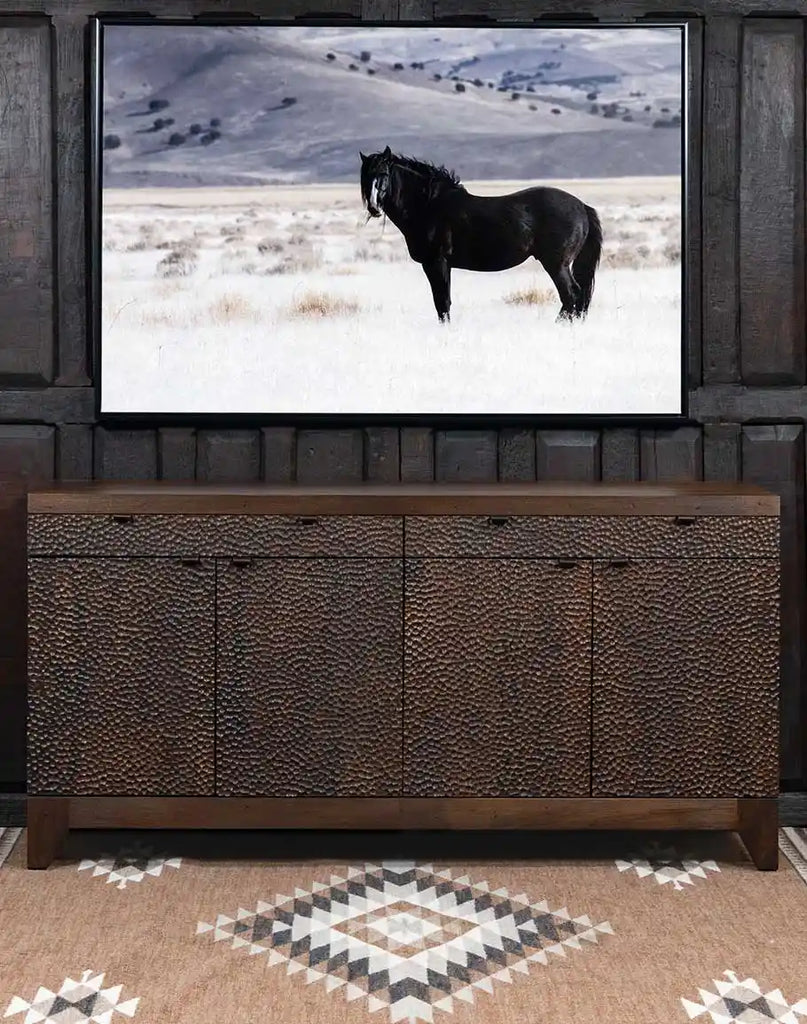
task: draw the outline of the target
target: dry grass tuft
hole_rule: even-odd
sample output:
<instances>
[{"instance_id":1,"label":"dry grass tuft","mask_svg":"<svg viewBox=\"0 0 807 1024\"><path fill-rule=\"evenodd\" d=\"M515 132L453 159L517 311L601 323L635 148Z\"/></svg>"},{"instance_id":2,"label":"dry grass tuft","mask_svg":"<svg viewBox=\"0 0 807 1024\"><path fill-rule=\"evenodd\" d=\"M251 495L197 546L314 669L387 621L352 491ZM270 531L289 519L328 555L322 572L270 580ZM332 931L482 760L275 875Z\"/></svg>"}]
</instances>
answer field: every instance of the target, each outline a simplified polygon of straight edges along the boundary
<instances>
[{"instance_id":1,"label":"dry grass tuft","mask_svg":"<svg viewBox=\"0 0 807 1024\"><path fill-rule=\"evenodd\" d=\"M261 317L260 311L242 295L237 293L225 293L209 305L204 319L208 322L214 322L218 324L227 324L239 321L258 321Z\"/></svg>"},{"instance_id":2,"label":"dry grass tuft","mask_svg":"<svg viewBox=\"0 0 807 1024\"><path fill-rule=\"evenodd\" d=\"M628 248L622 249L611 249L604 252L602 261L605 267L616 269L632 269L636 270L646 266L646 261L641 258L635 250Z\"/></svg>"},{"instance_id":3,"label":"dry grass tuft","mask_svg":"<svg viewBox=\"0 0 807 1024\"><path fill-rule=\"evenodd\" d=\"M292 315L324 318L334 316L355 314L359 308L358 301L332 296L325 293L311 291L306 293L294 302L291 308Z\"/></svg>"},{"instance_id":4,"label":"dry grass tuft","mask_svg":"<svg viewBox=\"0 0 807 1024\"><path fill-rule=\"evenodd\" d=\"M194 310L188 309L187 305L159 307L144 311L141 317L142 326L178 329L187 329L229 325L241 322L258 322L262 319L260 310L251 304L247 298L235 292L223 294L204 308Z\"/></svg>"},{"instance_id":5,"label":"dry grass tuft","mask_svg":"<svg viewBox=\"0 0 807 1024\"><path fill-rule=\"evenodd\" d=\"M322 261L316 258L312 254L297 257L291 256L286 256L278 263L264 269L261 273L267 276L304 273L308 273L316 269L320 266Z\"/></svg>"},{"instance_id":6,"label":"dry grass tuft","mask_svg":"<svg viewBox=\"0 0 807 1024\"><path fill-rule=\"evenodd\" d=\"M651 237L649 233L636 228L629 229L619 229L608 235L621 242L630 243L647 243Z\"/></svg>"},{"instance_id":7,"label":"dry grass tuft","mask_svg":"<svg viewBox=\"0 0 807 1024\"><path fill-rule=\"evenodd\" d=\"M263 273L263 267L252 258L254 254L249 250L241 248L234 250L225 250L219 260L219 273L223 275L254 275Z\"/></svg>"},{"instance_id":8,"label":"dry grass tuft","mask_svg":"<svg viewBox=\"0 0 807 1024\"><path fill-rule=\"evenodd\" d=\"M153 244L153 248L160 250L186 250L191 251L197 246L197 240L191 237L189 238L180 238L164 240Z\"/></svg>"},{"instance_id":9,"label":"dry grass tuft","mask_svg":"<svg viewBox=\"0 0 807 1024\"><path fill-rule=\"evenodd\" d=\"M511 305L543 306L545 305L556 304L559 300L556 292L550 288L540 288L536 286L517 291L505 296L504 301Z\"/></svg>"},{"instance_id":10,"label":"dry grass tuft","mask_svg":"<svg viewBox=\"0 0 807 1024\"><path fill-rule=\"evenodd\" d=\"M394 242L390 242L379 238L372 238L369 244L360 244L354 249L353 256L354 261L361 262L375 261L388 263L401 262L410 259L408 251Z\"/></svg>"},{"instance_id":11,"label":"dry grass tuft","mask_svg":"<svg viewBox=\"0 0 807 1024\"><path fill-rule=\"evenodd\" d=\"M267 237L257 243L257 251L262 254L271 253L279 253L284 251L284 243L280 240Z\"/></svg>"},{"instance_id":12,"label":"dry grass tuft","mask_svg":"<svg viewBox=\"0 0 807 1024\"><path fill-rule=\"evenodd\" d=\"M195 253L188 248L172 249L158 264L156 270L157 275L164 278L188 276L196 270L197 264Z\"/></svg>"},{"instance_id":13,"label":"dry grass tuft","mask_svg":"<svg viewBox=\"0 0 807 1024\"><path fill-rule=\"evenodd\" d=\"M179 325L173 312L166 310L145 310L140 317L140 322L143 327L166 328L176 328L183 325Z\"/></svg>"}]
</instances>

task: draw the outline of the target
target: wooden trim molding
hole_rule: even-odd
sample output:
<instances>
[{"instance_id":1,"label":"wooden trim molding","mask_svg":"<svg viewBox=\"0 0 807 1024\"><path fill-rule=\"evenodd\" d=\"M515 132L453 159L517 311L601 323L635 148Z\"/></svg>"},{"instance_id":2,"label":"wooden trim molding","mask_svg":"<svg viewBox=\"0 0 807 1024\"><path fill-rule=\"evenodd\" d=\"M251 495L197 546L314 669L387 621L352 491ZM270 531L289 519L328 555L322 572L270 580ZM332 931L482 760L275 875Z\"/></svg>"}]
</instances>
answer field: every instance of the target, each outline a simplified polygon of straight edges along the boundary
<instances>
[{"instance_id":1,"label":"wooden trim molding","mask_svg":"<svg viewBox=\"0 0 807 1024\"><path fill-rule=\"evenodd\" d=\"M557 483L541 482L441 484L269 485L225 485L150 481L146 482L94 482L44 485L31 490L28 499L28 513L145 514L249 514L436 515L472 514L591 515L630 516L643 515L694 515L779 516L780 497L752 484L714 482L654 483Z\"/></svg>"},{"instance_id":2,"label":"wooden trim molding","mask_svg":"<svg viewBox=\"0 0 807 1024\"><path fill-rule=\"evenodd\" d=\"M575 799L305 798L129 797L28 797L28 867L41 869L51 864L70 828L85 829L210 829L435 830L558 830L579 829L670 830L693 829L738 831L758 869L775 870L778 864L776 843L777 799L709 799L583 798Z\"/></svg>"},{"instance_id":3,"label":"wooden trim molding","mask_svg":"<svg viewBox=\"0 0 807 1024\"><path fill-rule=\"evenodd\" d=\"M688 404L689 422L694 425L715 422L737 423L805 421L807 417L807 386L749 386L725 383L710 383L689 391ZM86 386L57 386L36 388L10 387L3 392L3 419L5 423L93 424L95 420L94 405L95 397L94 388ZM604 429L611 430L614 425L608 424Z\"/></svg>"},{"instance_id":4,"label":"wooden trim molding","mask_svg":"<svg viewBox=\"0 0 807 1024\"><path fill-rule=\"evenodd\" d=\"M733 829L739 822L738 801L733 799L560 798L548 799L510 798L244 798L190 797L168 798L114 797L68 797L71 828L109 828L136 827L328 829L418 829L518 829L561 830L578 828L595 829ZM46 797L29 797L29 803L53 799Z\"/></svg>"},{"instance_id":5,"label":"wooden trim molding","mask_svg":"<svg viewBox=\"0 0 807 1024\"><path fill-rule=\"evenodd\" d=\"M801 791L781 792L778 798L778 826L783 827L807 827L807 792ZM0 794L0 827L25 827L27 822L27 802L28 798L22 790L22 783L19 790Z\"/></svg>"}]
</instances>

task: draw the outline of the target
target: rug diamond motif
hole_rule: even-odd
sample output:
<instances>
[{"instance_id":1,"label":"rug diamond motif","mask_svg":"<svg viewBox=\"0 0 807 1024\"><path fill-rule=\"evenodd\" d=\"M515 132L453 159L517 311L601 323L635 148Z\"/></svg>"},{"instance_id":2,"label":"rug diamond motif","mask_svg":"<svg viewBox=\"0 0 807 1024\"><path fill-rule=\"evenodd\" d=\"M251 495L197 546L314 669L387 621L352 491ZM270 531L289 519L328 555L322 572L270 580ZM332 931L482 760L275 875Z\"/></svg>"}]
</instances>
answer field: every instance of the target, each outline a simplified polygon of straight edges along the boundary
<instances>
[{"instance_id":1,"label":"rug diamond motif","mask_svg":"<svg viewBox=\"0 0 807 1024\"><path fill-rule=\"evenodd\" d=\"M116 883L117 889L125 889L128 883L140 883L148 877L159 877L165 867L180 868L182 859L178 857L171 858L156 854L152 846L137 841L131 845L123 847L116 853L103 855L99 860L85 859L80 862L78 871L92 869L92 877L107 875L106 883Z\"/></svg>"},{"instance_id":2,"label":"rug diamond motif","mask_svg":"<svg viewBox=\"0 0 807 1024\"><path fill-rule=\"evenodd\" d=\"M780 990L773 990L765 994L755 979L747 978L741 982L735 972L728 970L723 972L727 980L714 980L715 991L699 990L701 1004L682 998L681 1002L690 1020L707 1013L714 1024L791 1024L798 1024L798 1017L807 1016L807 999L801 999L793 1005L789 1004Z\"/></svg>"},{"instance_id":3,"label":"rug diamond motif","mask_svg":"<svg viewBox=\"0 0 807 1024\"><path fill-rule=\"evenodd\" d=\"M5 1012L5 1018L26 1013L24 1024L105 1024L109 1024L117 1014L131 1018L135 1016L140 996L121 1001L122 984L103 988L104 972L93 976L91 970L85 970L80 981L69 978L65 978L57 993L41 986L30 1001L19 996L14 997Z\"/></svg>"},{"instance_id":4,"label":"rug diamond motif","mask_svg":"<svg viewBox=\"0 0 807 1024\"><path fill-rule=\"evenodd\" d=\"M390 1021L434 1021L434 1011L452 1012L455 998L473 1004L476 991L497 995L502 987L493 983L512 982L517 974L528 974L530 964L549 965L553 956L566 956L567 950L580 950L613 931L607 921L595 925L587 915L573 918L565 907L552 910L546 902L531 903L525 894L512 896L503 888L492 890L487 882L473 883L465 876L454 878L451 872L409 862L388 863L349 870L345 878L332 876L328 885L317 883L310 891L296 890L293 896L277 895L273 903L260 901L254 909L239 908L235 914L219 914L214 923L198 922L197 934L210 934L214 941L225 941L251 955L264 956L268 966L286 964L287 974L301 974L307 983L323 982L328 991L342 990L347 1000L365 1000L369 1011L386 1010Z\"/></svg>"},{"instance_id":5,"label":"rug diamond motif","mask_svg":"<svg viewBox=\"0 0 807 1024\"><path fill-rule=\"evenodd\" d=\"M335 929L360 938L367 943L389 951L394 950L400 955L411 956L419 949L435 948L475 928L475 922L429 910L417 904L402 900L397 903L336 924Z\"/></svg>"},{"instance_id":6,"label":"rug diamond motif","mask_svg":"<svg viewBox=\"0 0 807 1024\"><path fill-rule=\"evenodd\" d=\"M673 890L684 891L684 885L693 885L696 878L707 878L707 871L720 873L720 868L714 860L699 860L682 856L672 847L666 847L657 842L653 842L644 849L641 856L636 856L627 861L617 859L615 863L620 872L635 870L639 878L654 877L658 884L672 884Z\"/></svg>"}]
</instances>

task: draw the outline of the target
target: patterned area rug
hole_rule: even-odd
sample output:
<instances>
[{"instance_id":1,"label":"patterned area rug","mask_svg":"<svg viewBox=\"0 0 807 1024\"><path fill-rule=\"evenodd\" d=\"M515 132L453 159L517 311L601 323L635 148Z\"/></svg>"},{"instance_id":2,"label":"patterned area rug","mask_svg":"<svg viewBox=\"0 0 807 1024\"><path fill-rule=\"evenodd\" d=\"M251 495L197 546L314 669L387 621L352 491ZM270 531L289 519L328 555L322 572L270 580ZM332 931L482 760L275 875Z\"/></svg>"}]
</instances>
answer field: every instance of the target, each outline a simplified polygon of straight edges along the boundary
<instances>
[{"instance_id":1,"label":"patterned area rug","mask_svg":"<svg viewBox=\"0 0 807 1024\"><path fill-rule=\"evenodd\" d=\"M24 1024L111 1024L128 1019L141 1024L382 1024L404 1022L507 1024L645 1024L697 1020L712 1024L807 1023L807 889L797 871L807 849L805 830L786 829L779 872L757 873L736 836L726 833L483 835L428 836L241 833L72 833L63 858L44 873L25 870L25 831L4 830L0 842L0 1018Z\"/></svg>"},{"instance_id":2,"label":"patterned area rug","mask_svg":"<svg viewBox=\"0 0 807 1024\"><path fill-rule=\"evenodd\" d=\"M8 857L21 833L22 829L18 827L13 828L9 827L0 827L0 867Z\"/></svg>"},{"instance_id":3,"label":"patterned area rug","mask_svg":"<svg viewBox=\"0 0 807 1024\"><path fill-rule=\"evenodd\" d=\"M807 884L807 827L787 827L779 830L779 848L786 856Z\"/></svg>"}]
</instances>

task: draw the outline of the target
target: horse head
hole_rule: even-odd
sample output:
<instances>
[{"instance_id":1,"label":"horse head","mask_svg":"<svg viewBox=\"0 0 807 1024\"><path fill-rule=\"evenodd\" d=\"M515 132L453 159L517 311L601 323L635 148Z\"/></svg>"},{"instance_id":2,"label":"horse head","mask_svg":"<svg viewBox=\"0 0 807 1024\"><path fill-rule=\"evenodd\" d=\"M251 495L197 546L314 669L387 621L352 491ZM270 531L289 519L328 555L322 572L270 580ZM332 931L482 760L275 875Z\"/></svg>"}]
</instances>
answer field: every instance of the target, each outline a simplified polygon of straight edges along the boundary
<instances>
[{"instance_id":1,"label":"horse head","mask_svg":"<svg viewBox=\"0 0 807 1024\"><path fill-rule=\"evenodd\" d=\"M390 192L390 176L393 156L388 145L383 152L366 155L360 152L362 164L361 169L361 191L362 199L370 217L382 217L384 203Z\"/></svg>"}]
</instances>

